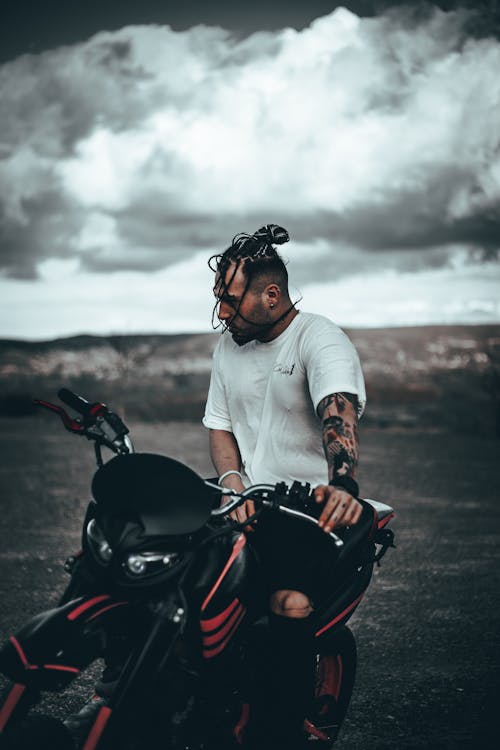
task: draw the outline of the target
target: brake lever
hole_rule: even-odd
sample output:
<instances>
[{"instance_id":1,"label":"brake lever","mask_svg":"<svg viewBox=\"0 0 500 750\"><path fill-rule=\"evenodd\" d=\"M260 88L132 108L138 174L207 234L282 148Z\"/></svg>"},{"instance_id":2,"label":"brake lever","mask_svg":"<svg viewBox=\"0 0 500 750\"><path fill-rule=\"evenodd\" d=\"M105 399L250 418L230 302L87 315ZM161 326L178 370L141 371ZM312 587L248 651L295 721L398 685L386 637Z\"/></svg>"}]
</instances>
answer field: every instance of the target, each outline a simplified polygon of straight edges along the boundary
<instances>
[{"instance_id":1,"label":"brake lever","mask_svg":"<svg viewBox=\"0 0 500 750\"><path fill-rule=\"evenodd\" d=\"M41 399L34 399L33 403L57 414L60 418L65 428L74 434L87 437L87 439L95 441L96 455L98 465L102 465L102 458L100 454L100 445L106 446L116 454L133 453L133 445L128 435L128 429L119 416L109 410L102 404L94 404L91 413L87 416L73 418L68 415L64 408Z\"/></svg>"},{"instance_id":2,"label":"brake lever","mask_svg":"<svg viewBox=\"0 0 500 750\"><path fill-rule=\"evenodd\" d=\"M85 428L81 419L70 417L62 407L40 399L33 399L34 405L39 406L55 413L60 417L65 428L70 432L82 435L86 432Z\"/></svg>"}]
</instances>

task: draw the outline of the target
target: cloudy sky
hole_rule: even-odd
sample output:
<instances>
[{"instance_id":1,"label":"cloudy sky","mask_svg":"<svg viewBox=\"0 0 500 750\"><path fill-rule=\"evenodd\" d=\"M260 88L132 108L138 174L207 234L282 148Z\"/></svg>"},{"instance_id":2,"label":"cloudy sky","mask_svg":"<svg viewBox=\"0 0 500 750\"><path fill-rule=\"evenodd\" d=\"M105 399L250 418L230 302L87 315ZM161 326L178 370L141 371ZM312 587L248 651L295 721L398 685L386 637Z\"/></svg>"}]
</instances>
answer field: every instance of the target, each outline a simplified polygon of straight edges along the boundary
<instances>
[{"instance_id":1,"label":"cloudy sky","mask_svg":"<svg viewBox=\"0 0 500 750\"><path fill-rule=\"evenodd\" d=\"M500 321L500 52L498 3L379 3L275 2L270 9L257 2L208 3L130 2L5 3L7 5L2 24L0 78L0 336L39 339L84 332L209 331L212 277L205 263L209 255L226 247L234 234L272 222L286 226L293 240L282 248L301 308L327 314L345 327Z\"/></svg>"}]
</instances>

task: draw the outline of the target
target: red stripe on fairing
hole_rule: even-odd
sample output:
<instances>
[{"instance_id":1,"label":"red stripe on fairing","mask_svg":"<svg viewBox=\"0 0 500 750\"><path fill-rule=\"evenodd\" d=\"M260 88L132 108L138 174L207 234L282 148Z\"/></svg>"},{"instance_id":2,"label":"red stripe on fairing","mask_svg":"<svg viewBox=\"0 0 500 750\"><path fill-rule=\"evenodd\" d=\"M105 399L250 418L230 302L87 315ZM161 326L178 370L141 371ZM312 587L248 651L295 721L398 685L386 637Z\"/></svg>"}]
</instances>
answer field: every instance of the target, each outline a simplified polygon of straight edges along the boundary
<instances>
[{"instance_id":1,"label":"red stripe on fairing","mask_svg":"<svg viewBox=\"0 0 500 750\"><path fill-rule=\"evenodd\" d=\"M365 592L363 591L357 598L336 617L321 629L315 633L315 637L319 636L327 630L334 625L353 609L359 603L363 596Z\"/></svg>"},{"instance_id":2,"label":"red stripe on fairing","mask_svg":"<svg viewBox=\"0 0 500 750\"><path fill-rule=\"evenodd\" d=\"M212 618L208 619L201 620L200 623L201 630L204 632L210 632L215 630L222 625L225 621L240 604L239 600L236 597L222 612Z\"/></svg>"},{"instance_id":3,"label":"red stripe on fairing","mask_svg":"<svg viewBox=\"0 0 500 750\"><path fill-rule=\"evenodd\" d=\"M78 674L80 670L78 668L69 666L52 664L44 664L43 667L45 669L61 671L74 673Z\"/></svg>"},{"instance_id":4,"label":"red stripe on fairing","mask_svg":"<svg viewBox=\"0 0 500 750\"><path fill-rule=\"evenodd\" d=\"M2 732L23 694L26 689L26 685L18 684L14 684L5 701L0 711L0 732Z\"/></svg>"},{"instance_id":5,"label":"red stripe on fairing","mask_svg":"<svg viewBox=\"0 0 500 750\"><path fill-rule=\"evenodd\" d=\"M10 641L15 648L20 658L23 665L26 670L36 670L40 668L39 666L34 664L30 664L21 646L15 637L10 637ZM74 673L79 673L80 670L74 667L62 665L50 664L46 664L41 668L45 669L49 669L61 671L66 671Z\"/></svg>"},{"instance_id":6,"label":"red stripe on fairing","mask_svg":"<svg viewBox=\"0 0 500 750\"><path fill-rule=\"evenodd\" d=\"M40 668L38 665L30 664L21 646L15 637L10 637L10 641L15 648L20 658L23 665L26 670L36 670ZM46 664L41 668L62 671L66 671L75 673L79 673L80 670L74 667L62 665Z\"/></svg>"},{"instance_id":7,"label":"red stripe on fairing","mask_svg":"<svg viewBox=\"0 0 500 750\"><path fill-rule=\"evenodd\" d=\"M313 736L323 741L329 741L330 737L326 734L317 728L312 722L305 718L304 723L304 730Z\"/></svg>"},{"instance_id":8,"label":"red stripe on fairing","mask_svg":"<svg viewBox=\"0 0 500 750\"><path fill-rule=\"evenodd\" d=\"M246 609L243 610L223 641L215 648L203 649L203 657L207 659L211 658L217 655L222 651L223 651L229 641L237 629L245 614Z\"/></svg>"},{"instance_id":9,"label":"red stripe on fairing","mask_svg":"<svg viewBox=\"0 0 500 750\"><path fill-rule=\"evenodd\" d=\"M29 667L29 663L27 658L21 646L15 637L11 636L13 637L8 638L15 648L24 667L27 668Z\"/></svg>"},{"instance_id":10,"label":"red stripe on fairing","mask_svg":"<svg viewBox=\"0 0 500 750\"><path fill-rule=\"evenodd\" d=\"M113 710L108 707L103 706L100 710L84 745L82 750L94 750L98 743Z\"/></svg>"},{"instance_id":11,"label":"red stripe on fairing","mask_svg":"<svg viewBox=\"0 0 500 750\"><path fill-rule=\"evenodd\" d=\"M221 573L202 605L201 610L203 611L208 605L221 583L229 569L240 552L246 544L246 537L242 532L235 543L232 552Z\"/></svg>"},{"instance_id":12,"label":"red stripe on fairing","mask_svg":"<svg viewBox=\"0 0 500 750\"><path fill-rule=\"evenodd\" d=\"M128 605L128 601L125 601L121 602L117 602L109 605L99 610L95 613L90 616L86 621L87 622L88 622L92 620L107 611L119 606Z\"/></svg>"},{"instance_id":13,"label":"red stripe on fairing","mask_svg":"<svg viewBox=\"0 0 500 750\"><path fill-rule=\"evenodd\" d=\"M73 610L68 614L67 619L71 621L76 619L84 612L97 604L110 598L110 595L100 595L93 598L84 602Z\"/></svg>"},{"instance_id":14,"label":"red stripe on fairing","mask_svg":"<svg viewBox=\"0 0 500 750\"><path fill-rule=\"evenodd\" d=\"M325 695L334 697L338 702L341 687L343 670L342 663L342 657L338 654L335 655L331 654L320 658L319 679L320 683L317 689L316 697L320 698ZM327 713L329 709L326 703L319 712L322 714Z\"/></svg>"},{"instance_id":15,"label":"red stripe on fairing","mask_svg":"<svg viewBox=\"0 0 500 750\"><path fill-rule=\"evenodd\" d=\"M378 529L380 529L384 527L395 515L395 513L391 513L382 519L378 522Z\"/></svg>"},{"instance_id":16,"label":"red stripe on fairing","mask_svg":"<svg viewBox=\"0 0 500 750\"><path fill-rule=\"evenodd\" d=\"M210 635L204 635L202 641L203 639L203 647L209 647L219 642L220 639L224 637L231 628L236 620L244 609L242 604L240 604L225 623L224 626L215 633Z\"/></svg>"}]
</instances>

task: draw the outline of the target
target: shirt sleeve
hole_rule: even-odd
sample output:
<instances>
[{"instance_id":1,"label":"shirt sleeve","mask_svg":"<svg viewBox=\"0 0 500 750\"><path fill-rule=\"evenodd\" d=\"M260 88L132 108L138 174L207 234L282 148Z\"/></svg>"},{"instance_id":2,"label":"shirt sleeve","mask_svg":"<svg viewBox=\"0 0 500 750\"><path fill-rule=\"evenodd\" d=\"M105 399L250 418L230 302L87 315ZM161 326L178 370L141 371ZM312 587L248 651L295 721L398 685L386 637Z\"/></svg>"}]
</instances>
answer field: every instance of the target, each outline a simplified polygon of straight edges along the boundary
<instances>
[{"instance_id":1,"label":"shirt sleeve","mask_svg":"<svg viewBox=\"0 0 500 750\"><path fill-rule=\"evenodd\" d=\"M209 429L217 429L232 432L232 425L229 412L224 384L220 341L214 352L213 359L210 383L205 412L202 422L205 427Z\"/></svg>"},{"instance_id":2,"label":"shirt sleeve","mask_svg":"<svg viewBox=\"0 0 500 750\"><path fill-rule=\"evenodd\" d=\"M366 393L363 375L357 351L345 333L337 325L325 318L320 321L315 330L310 330L304 341L303 350L303 358L306 370L309 390L315 411L321 401L327 396L335 393L346 392L358 395L358 417L363 413L366 403Z\"/></svg>"}]
</instances>

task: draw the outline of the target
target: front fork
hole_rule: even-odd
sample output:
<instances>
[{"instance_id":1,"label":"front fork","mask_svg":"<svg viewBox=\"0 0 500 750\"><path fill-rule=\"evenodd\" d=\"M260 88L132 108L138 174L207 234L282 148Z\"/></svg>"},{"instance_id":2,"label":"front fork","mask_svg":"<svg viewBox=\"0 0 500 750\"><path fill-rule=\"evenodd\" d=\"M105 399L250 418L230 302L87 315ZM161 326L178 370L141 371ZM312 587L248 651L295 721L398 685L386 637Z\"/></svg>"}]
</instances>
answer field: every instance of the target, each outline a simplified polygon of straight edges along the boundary
<instances>
[{"instance_id":1,"label":"front fork","mask_svg":"<svg viewBox=\"0 0 500 750\"><path fill-rule=\"evenodd\" d=\"M150 714L152 693L174 649L185 622L186 614L175 596L168 600L156 603L153 625L148 630L146 638L133 649L105 706L101 707L89 732L82 750L102 750L113 747L120 747L131 733L135 734L139 731L147 735L149 727L147 718ZM144 726L138 726L137 721L140 716Z\"/></svg>"}]
</instances>

